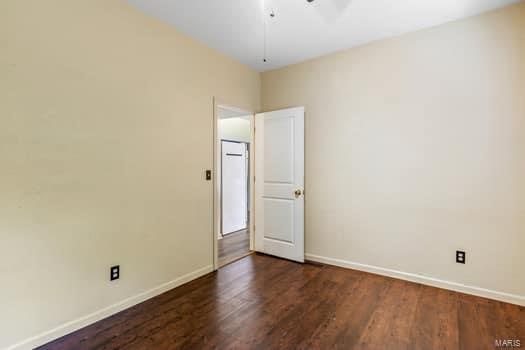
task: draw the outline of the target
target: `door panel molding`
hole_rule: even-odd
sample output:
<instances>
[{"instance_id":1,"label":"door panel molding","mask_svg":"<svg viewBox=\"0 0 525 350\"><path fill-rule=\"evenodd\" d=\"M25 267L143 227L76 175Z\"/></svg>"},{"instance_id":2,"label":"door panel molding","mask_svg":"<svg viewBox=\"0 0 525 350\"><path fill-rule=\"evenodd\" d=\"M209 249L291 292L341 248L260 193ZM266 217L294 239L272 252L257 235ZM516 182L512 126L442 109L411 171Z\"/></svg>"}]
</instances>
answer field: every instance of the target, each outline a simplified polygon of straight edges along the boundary
<instances>
[{"instance_id":1,"label":"door panel molding","mask_svg":"<svg viewBox=\"0 0 525 350\"><path fill-rule=\"evenodd\" d=\"M257 114L255 118L255 174L256 178L255 187L255 250L261 252L304 263L304 106L287 109Z\"/></svg>"}]
</instances>

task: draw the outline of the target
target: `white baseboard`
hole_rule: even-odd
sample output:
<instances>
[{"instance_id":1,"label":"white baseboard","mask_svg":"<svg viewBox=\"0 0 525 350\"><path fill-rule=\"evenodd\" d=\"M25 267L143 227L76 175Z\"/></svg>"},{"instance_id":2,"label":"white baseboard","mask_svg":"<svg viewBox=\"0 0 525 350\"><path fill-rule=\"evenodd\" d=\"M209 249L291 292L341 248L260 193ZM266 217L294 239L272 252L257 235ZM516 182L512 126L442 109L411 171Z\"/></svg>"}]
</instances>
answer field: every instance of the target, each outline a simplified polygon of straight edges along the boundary
<instances>
[{"instance_id":1,"label":"white baseboard","mask_svg":"<svg viewBox=\"0 0 525 350\"><path fill-rule=\"evenodd\" d=\"M455 291L514 304L525 306L525 296L506 293L473 286L465 285L460 283L447 281L439 279L416 274L399 271L391 269L353 262L340 259L332 258L305 253L306 259L317 262L346 268L358 270L380 275L396 278L426 285Z\"/></svg>"},{"instance_id":2,"label":"white baseboard","mask_svg":"<svg viewBox=\"0 0 525 350\"><path fill-rule=\"evenodd\" d=\"M213 266L210 265L189 273L169 282L160 285L149 290L136 295L80 318L66 323L59 326L13 345L4 350L20 350L31 349L45 344L91 324L115 314L126 309L163 293L204 275L213 271Z\"/></svg>"}]
</instances>

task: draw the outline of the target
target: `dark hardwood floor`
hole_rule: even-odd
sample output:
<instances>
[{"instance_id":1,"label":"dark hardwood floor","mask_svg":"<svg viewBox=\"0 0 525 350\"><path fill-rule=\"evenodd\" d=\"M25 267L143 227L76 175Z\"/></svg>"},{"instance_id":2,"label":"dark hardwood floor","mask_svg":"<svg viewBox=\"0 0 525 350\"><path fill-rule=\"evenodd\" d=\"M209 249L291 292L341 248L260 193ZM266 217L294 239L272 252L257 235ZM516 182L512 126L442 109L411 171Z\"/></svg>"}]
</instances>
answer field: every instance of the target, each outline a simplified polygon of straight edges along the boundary
<instances>
[{"instance_id":1,"label":"dark hardwood floor","mask_svg":"<svg viewBox=\"0 0 525 350\"><path fill-rule=\"evenodd\" d=\"M494 339L521 339L522 347L525 341L525 308L513 305L357 271L328 266L295 263L262 255L250 255L221 269L58 340L42 347L42 349L264 349L464 349L472 350L494 349Z\"/></svg>"},{"instance_id":2,"label":"dark hardwood floor","mask_svg":"<svg viewBox=\"0 0 525 350\"><path fill-rule=\"evenodd\" d=\"M237 232L226 235L221 239L218 240L218 254L219 266L223 266L231 262L250 254L250 239L248 230L244 230Z\"/></svg>"}]
</instances>

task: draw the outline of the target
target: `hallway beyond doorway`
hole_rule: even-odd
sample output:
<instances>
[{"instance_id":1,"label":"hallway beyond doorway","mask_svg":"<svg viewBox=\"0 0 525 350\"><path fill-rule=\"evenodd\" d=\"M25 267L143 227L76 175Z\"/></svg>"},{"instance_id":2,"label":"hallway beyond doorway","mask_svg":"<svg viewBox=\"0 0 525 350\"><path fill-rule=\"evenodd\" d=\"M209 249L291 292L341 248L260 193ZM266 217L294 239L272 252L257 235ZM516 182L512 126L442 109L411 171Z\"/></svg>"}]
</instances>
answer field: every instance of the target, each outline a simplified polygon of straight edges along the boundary
<instances>
[{"instance_id":1,"label":"hallway beyond doorway","mask_svg":"<svg viewBox=\"0 0 525 350\"><path fill-rule=\"evenodd\" d=\"M250 236L248 230L243 230L223 236L223 238L218 240L219 256L219 266L221 267L238 259L250 254Z\"/></svg>"}]
</instances>

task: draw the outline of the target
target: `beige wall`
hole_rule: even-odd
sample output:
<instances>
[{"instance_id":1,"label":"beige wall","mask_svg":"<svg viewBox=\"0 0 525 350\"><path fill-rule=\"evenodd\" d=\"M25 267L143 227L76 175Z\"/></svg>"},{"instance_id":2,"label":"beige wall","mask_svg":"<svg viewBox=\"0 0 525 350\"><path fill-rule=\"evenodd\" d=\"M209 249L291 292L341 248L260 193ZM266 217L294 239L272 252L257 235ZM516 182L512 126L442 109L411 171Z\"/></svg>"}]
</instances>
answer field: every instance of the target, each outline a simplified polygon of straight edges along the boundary
<instances>
[{"instance_id":1,"label":"beige wall","mask_svg":"<svg viewBox=\"0 0 525 350\"><path fill-rule=\"evenodd\" d=\"M243 142L251 142L251 124L250 119L236 117L232 118L223 119L219 120L219 130L220 138L224 140L236 141Z\"/></svg>"},{"instance_id":2,"label":"beige wall","mask_svg":"<svg viewBox=\"0 0 525 350\"><path fill-rule=\"evenodd\" d=\"M262 101L264 111L300 105L306 106L306 251L309 255L364 264L525 296L525 108L525 3L496 12L360 47L267 73L262 74ZM455 263L455 249L467 250L467 264L463 266Z\"/></svg>"},{"instance_id":3,"label":"beige wall","mask_svg":"<svg viewBox=\"0 0 525 350\"><path fill-rule=\"evenodd\" d=\"M212 97L220 92L219 101L247 110L259 110L259 75L117 0L66 1L62 0L34 1L5 0L0 3L0 349L192 273L210 270L212 263L212 186L203 180L203 170L212 167ZM300 105L306 106L306 249L308 254L383 267L525 296L525 131L525 3L487 15L368 45L262 75L264 110ZM120 263L123 275L119 282L108 283L109 266ZM454 250L467 250L467 266L454 264Z\"/></svg>"},{"instance_id":4,"label":"beige wall","mask_svg":"<svg viewBox=\"0 0 525 350\"><path fill-rule=\"evenodd\" d=\"M188 38L167 25L148 17L118 0L67 1L63 0L31 1L4 0L0 4L0 348L16 343L195 271L202 272L212 268L212 183L204 181L204 170L212 167L213 97L246 110L259 110L260 78L258 73ZM121 264L121 281L109 283L109 266Z\"/></svg>"}]
</instances>

